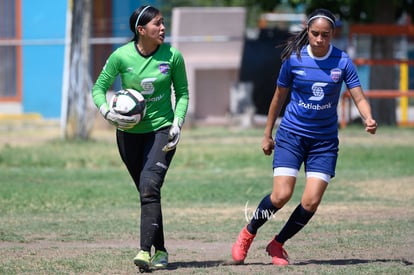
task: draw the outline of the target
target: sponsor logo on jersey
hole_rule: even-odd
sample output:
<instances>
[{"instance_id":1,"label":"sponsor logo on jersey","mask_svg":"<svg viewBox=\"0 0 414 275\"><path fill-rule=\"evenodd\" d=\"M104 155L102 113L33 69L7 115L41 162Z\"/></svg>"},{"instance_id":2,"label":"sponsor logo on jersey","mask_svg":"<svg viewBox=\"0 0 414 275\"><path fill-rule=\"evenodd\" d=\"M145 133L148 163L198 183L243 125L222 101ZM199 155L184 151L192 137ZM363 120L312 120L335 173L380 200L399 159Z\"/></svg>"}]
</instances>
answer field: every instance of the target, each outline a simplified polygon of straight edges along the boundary
<instances>
[{"instance_id":1,"label":"sponsor logo on jersey","mask_svg":"<svg viewBox=\"0 0 414 275\"><path fill-rule=\"evenodd\" d=\"M330 102L326 104L320 105L321 104L306 103L300 100L298 105L306 109L311 110L316 110L318 111L332 108L332 103Z\"/></svg>"},{"instance_id":2,"label":"sponsor logo on jersey","mask_svg":"<svg viewBox=\"0 0 414 275\"><path fill-rule=\"evenodd\" d=\"M312 85L312 90L313 96L309 97L309 100L316 101L321 101L324 97L325 94L323 88L329 84L327 83L317 82Z\"/></svg>"},{"instance_id":3,"label":"sponsor logo on jersey","mask_svg":"<svg viewBox=\"0 0 414 275\"><path fill-rule=\"evenodd\" d=\"M331 78L335 83L339 82L340 79L342 74L342 70L338 68L334 68L336 69L332 69L330 73Z\"/></svg>"},{"instance_id":4,"label":"sponsor logo on jersey","mask_svg":"<svg viewBox=\"0 0 414 275\"><path fill-rule=\"evenodd\" d=\"M154 95L153 94L155 90L154 83L156 80L156 78L145 78L140 83L143 90L142 89L141 94L148 96ZM159 95L154 97L146 97L146 101L149 102L154 102L161 101L164 97L163 93Z\"/></svg>"},{"instance_id":5,"label":"sponsor logo on jersey","mask_svg":"<svg viewBox=\"0 0 414 275\"><path fill-rule=\"evenodd\" d=\"M166 74L168 73L170 68L168 63L162 63L159 65L159 69L162 74Z\"/></svg>"},{"instance_id":6,"label":"sponsor logo on jersey","mask_svg":"<svg viewBox=\"0 0 414 275\"><path fill-rule=\"evenodd\" d=\"M163 94L159 95L158 96L146 99L147 102L155 102L160 101L165 97L162 95Z\"/></svg>"},{"instance_id":7,"label":"sponsor logo on jersey","mask_svg":"<svg viewBox=\"0 0 414 275\"><path fill-rule=\"evenodd\" d=\"M312 96L310 96L308 100L313 101L321 101L324 97L325 96L324 87L328 85L328 83L318 82L317 82L312 85ZM305 102L301 100L300 100L298 104L301 107L308 110L313 110L320 111L332 108L332 103L330 102L325 104L321 104L309 102Z\"/></svg>"},{"instance_id":8,"label":"sponsor logo on jersey","mask_svg":"<svg viewBox=\"0 0 414 275\"><path fill-rule=\"evenodd\" d=\"M140 83L143 90L140 92L144 95L149 95L153 94L155 89L153 83L156 79L157 78L146 78L142 80L141 83Z\"/></svg>"}]
</instances>

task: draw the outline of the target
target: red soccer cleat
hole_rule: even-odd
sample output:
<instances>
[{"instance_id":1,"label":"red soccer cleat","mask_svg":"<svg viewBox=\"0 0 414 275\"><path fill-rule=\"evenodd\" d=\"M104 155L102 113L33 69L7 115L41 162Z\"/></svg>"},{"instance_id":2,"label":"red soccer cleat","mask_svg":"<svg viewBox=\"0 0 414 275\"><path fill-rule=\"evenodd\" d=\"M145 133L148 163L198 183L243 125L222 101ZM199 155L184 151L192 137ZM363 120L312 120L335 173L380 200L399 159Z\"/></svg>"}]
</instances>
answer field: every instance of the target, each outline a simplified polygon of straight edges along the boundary
<instances>
[{"instance_id":1,"label":"red soccer cleat","mask_svg":"<svg viewBox=\"0 0 414 275\"><path fill-rule=\"evenodd\" d=\"M272 258L272 263L275 265L284 266L289 264L288 258L288 254L283 247L283 245L273 239L268 245L267 244L266 250L268 253Z\"/></svg>"},{"instance_id":2,"label":"red soccer cleat","mask_svg":"<svg viewBox=\"0 0 414 275\"><path fill-rule=\"evenodd\" d=\"M248 250L253 240L256 235L254 235L249 232L248 233L247 227L244 227L241 231L236 241L233 245L232 250L232 256L234 261L239 264L243 263L247 255Z\"/></svg>"}]
</instances>

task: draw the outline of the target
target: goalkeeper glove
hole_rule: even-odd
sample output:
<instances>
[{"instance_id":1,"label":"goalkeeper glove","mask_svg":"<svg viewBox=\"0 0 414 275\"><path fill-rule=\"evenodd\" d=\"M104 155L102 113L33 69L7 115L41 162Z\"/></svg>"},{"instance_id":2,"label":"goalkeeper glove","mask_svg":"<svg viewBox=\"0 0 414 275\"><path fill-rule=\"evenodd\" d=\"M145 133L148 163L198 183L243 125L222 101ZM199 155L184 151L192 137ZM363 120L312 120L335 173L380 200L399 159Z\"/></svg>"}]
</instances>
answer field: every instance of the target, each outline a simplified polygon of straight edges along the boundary
<instances>
[{"instance_id":1,"label":"goalkeeper glove","mask_svg":"<svg viewBox=\"0 0 414 275\"><path fill-rule=\"evenodd\" d=\"M125 116L117 113L109 109L108 103L104 103L99 109L101 114L108 122L117 127L121 129L125 130L129 129L133 127L138 123L137 118L130 116Z\"/></svg>"},{"instance_id":2,"label":"goalkeeper glove","mask_svg":"<svg viewBox=\"0 0 414 275\"><path fill-rule=\"evenodd\" d=\"M175 149L179 141L181 132L181 128L183 124L183 120L180 118L175 118L172 125L171 126L169 132L169 142L164 146L162 150L165 152L171 151L171 150Z\"/></svg>"}]
</instances>

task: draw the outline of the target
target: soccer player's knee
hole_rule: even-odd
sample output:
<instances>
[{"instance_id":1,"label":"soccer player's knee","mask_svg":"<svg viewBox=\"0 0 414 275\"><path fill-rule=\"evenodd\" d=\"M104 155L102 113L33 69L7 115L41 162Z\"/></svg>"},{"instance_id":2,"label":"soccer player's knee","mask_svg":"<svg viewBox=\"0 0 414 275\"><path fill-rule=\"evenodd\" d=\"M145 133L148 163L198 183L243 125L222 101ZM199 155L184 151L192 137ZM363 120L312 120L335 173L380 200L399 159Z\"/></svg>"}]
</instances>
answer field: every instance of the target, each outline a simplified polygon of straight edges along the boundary
<instances>
[{"instance_id":1,"label":"soccer player's knee","mask_svg":"<svg viewBox=\"0 0 414 275\"><path fill-rule=\"evenodd\" d=\"M316 212L321 200L319 199L315 199L311 200L307 199L308 200L302 199L301 203L304 209L311 212Z\"/></svg>"},{"instance_id":2,"label":"soccer player's knee","mask_svg":"<svg viewBox=\"0 0 414 275\"><path fill-rule=\"evenodd\" d=\"M280 209L281 208L289 201L292 195L291 193L285 192L287 193L282 193L272 192L270 198L273 205L274 206Z\"/></svg>"},{"instance_id":3,"label":"soccer player's knee","mask_svg":"<svg viewBox=\"0 0 414 275\"><path fill-rule=\"evenodd\" d=\"M140 193L141 202L142 204L156 202L160 202L160 190L162 185L163 179L158 175L154 173L143 172L145 173L141 174L139 189Z\"/></svg>"}]
</instances>

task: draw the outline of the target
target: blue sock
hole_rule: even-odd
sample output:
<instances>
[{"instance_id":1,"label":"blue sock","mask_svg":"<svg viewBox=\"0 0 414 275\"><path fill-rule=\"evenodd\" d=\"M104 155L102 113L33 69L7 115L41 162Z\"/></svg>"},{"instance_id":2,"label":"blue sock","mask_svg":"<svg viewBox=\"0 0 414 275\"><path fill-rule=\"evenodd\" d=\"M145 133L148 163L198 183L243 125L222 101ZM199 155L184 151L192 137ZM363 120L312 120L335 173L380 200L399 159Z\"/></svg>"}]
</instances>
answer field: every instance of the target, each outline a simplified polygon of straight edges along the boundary
<instances>
[{"instance_id":1,"label":"blue sock","mask_svg":"<svg viewBox=\"0 0 414 275\"><path fill-rule=\"evenodd\" d=\"M247 230L252 234L256 234L258 229L270 218L276 213L279 209L275 207L272 203L270 199L270 194L269 194L262 199L253 215L253 216L250 222L247 226Z\"/></svg>"},{"instance_id":2,"label":"blue sock","mask_svg":"<svg viewBox=\"0 0 414 275\"><path fill-rule=\"evenodd\" d=\"M314 212L306 211L300 203L295 210L294 210L289 219L278 235L275 238L276 241L282 244L286 241L292 237L302 229L308 222L312 217L314 214Z\"/></svg>"}]
</instances>

